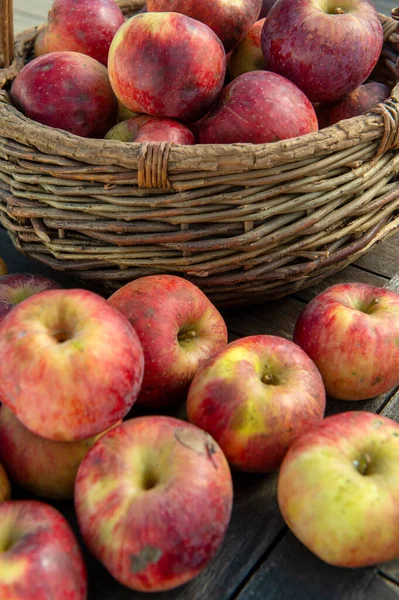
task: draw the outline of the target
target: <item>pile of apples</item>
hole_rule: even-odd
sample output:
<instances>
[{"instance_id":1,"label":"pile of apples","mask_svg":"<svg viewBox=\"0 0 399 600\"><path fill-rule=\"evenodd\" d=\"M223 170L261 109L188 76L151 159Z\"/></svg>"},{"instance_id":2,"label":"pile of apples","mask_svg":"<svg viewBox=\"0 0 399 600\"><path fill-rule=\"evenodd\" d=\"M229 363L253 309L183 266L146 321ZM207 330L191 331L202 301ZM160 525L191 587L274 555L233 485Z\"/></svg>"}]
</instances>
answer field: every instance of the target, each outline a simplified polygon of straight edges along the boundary
<instances>
[{"instance_id":1,"label":"pile of apples","mask_svg":"<svg viewBox=\"0 0 399 600\"><path fill-rule=\"evenodd\" d=\"M13 82L10 95L14 105L28 117L46 125L59 128L80 136L118 140L125 142L167 142L183 145L201 144L264 143L300 136L345 119L365 113L390 95L390 88L382 83L368 80L382 51L383 33L376 9L369 0L203 0L147 0L147 7L126 21L114 0L55 0L49 14L48 23L35 39L35 58L24 67Z\"/></svg>"},{"instance_id":2,"label":"pile of apples","mask_svg":"<svg viewBox=\"0 0 399 600\"><path fill-rule=\"evenodd\" d=\"M45 499L73 499L80 531L87 548L121 584L138 591L162 591L184 584L199 574L220 548L230 521L233 502L233 483L230 469L260 473L278 470L278 503L285 521L297 537L321 559L336 566L359 567L399 557L399 487L399 423L374 413L355 410L324 418L326 396L355 401L383 394L399 384L399 295L389 290L356 283L334 285L314 298L298 317L292 341L263 333L229 342L224 317L197 286L180 277L164 274L139 278L116 291L107 300L86 289L62 289L56 282L38 275L11 274L0 277L0 400L0 597L16 600L51 596L85 600L87 592L87 574L80 547L65 518ZM11 500L10 479L40 500ZM182 419L169 414L183 405L187 414Z\"/></svg>"}]
</instances>

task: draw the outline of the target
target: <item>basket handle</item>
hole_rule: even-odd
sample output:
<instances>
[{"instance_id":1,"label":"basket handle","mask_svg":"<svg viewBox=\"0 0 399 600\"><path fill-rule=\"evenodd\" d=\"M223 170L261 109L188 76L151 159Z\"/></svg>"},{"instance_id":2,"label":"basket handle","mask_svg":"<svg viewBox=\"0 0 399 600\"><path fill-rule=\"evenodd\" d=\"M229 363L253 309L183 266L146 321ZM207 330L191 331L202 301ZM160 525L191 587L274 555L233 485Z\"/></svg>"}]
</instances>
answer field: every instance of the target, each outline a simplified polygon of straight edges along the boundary
<instances>
[{"instance_id":1,"label":"basket handle","mask_svg":"<svg viewBox=\"0 0 399 600\"><path fill-rule=\"evenodd\" d=\"M5 68L9 67L13 60L14 56L14 39L13 16L13 0L0 0L0 68Z\"/></svg>"}]
</instances>

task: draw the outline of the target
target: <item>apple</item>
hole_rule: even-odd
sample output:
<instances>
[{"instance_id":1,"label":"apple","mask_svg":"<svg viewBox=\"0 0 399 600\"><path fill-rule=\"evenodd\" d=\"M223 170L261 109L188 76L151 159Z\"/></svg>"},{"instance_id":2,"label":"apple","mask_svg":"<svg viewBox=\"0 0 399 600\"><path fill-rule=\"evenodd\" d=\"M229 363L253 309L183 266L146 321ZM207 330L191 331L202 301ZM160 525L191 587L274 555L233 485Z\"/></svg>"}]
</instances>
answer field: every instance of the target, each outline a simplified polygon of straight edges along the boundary
<instances>
[{"instance_id":1,"label":"apple","mask_svg":"<svg viewBox=\"0 0 399 600\"><path fill-rule=\"evenodd\" d=\"M108 301L110 305L121 312L132 324L140 340L143 349L146 368L137 404L154 407L175 405L185 399L189 385L199 367L215 352L228 343L227 329L221 314L200 289L195 285L180 277L162 274L143 277L137 279L125 285L109 297Z\"/></svg>"},{"instance_id":2,"label":"apple","mask_svg":"<svg viewBox=\"0 0 399 600\"><path fill-rule=\"evenodd\" d=\"M318 125L316 114L312 105L303 93L291 81L277 74L265 71L254 71L240 75L225 87L218 102L201 123L199 129L199 142L203 144L254 143L266 143L294 137L317 131ZM283 96L284 102L280 101Z\"/></svg>"},{"instance_id":3,"label":"apple","mask_svg":"<svg viewBox=\"0 0 399 600\"><path fill-rule=\"evenodd\" d=\"M261 42L267 68L288 78L304 92L312 102L332 102L350 93L367 79L377 62L381 52L383 43L383 30L376 10L370 0L283 0L279 0L270 9L262 33Z\"/></svg>"},{"instance_id":4,"label":"apple","mask_svg":"<svg viewBox=\"0 0 399 600\"><path fill-rule=\"evenodd\" d=\"M128 420L102 437L89 452L79 467L75 487L75 506L80 530L89 549L117 581L134 590L151 592L168 590L184 584L201 572L220 547L230 520L233 492L230 470L223 452L207 433L186 422L167 416L146 416Z\"/></svg>"},{"instance_id":5,"label":"apple","mask_svg":"<svg viewBox=\"0 0 399 600\"><path fill-rule=\"evenodd\" d=\"M86 600L87 588L87 580L86 569L80 549L73 533L64 517L54 508L42 502L22 500L23 501L11 501L0 503L0 520L1 524L0 541L0 599L5 600L43 600L51 598L61 600Z\"/></svg>"},{"instance_id":6,"label":"apple","mask_svg":"<svg viewBox=\"0 0 399 600\"><path fill-rule=\"evenodd\" d=\"M195 139L193 134L187 127L175 120L171 119L152 117L145 115L139 115L123 121L114 126L105 136L106 139L117 140L125 142L166 142L183 145L191 145L195 143Z\"/></svg>"},{"instance_id":7,"label":"apple","mask_svg":"<svg viewBox=\"0 0 399 600\"><path fill-rule=\"evenodd\" d=\"M123 121L131 118L138 115L136 114L138 113L134 113L128 109L124 106L118 101L118 122L122 122Z\"/></svg>"},{"instance_id":8,"label":"apple","mask_svg":"<svg viewBox=\"0 0 399 600\"><path fill-rule=\"evenodd\" d=\"M8 476L2 464L0 464L0 503L11 499L11 488Z\"/></svg>"},{"instance_id":9,"label":"apple","mask_svg":"<svg viewBox=\"0 0 399 600\"><path fill-rule=\"evenodd\" d=\"M45 29L39 34L35 44L35 55L58 51L72 51L82 53L92 57L107 67L109 47L115 34L124 21L123 13L114 0L54 0L48 15L48 23Z\"/></svg>"},{"instance_id":10,"label":"apple","mask_svg":"<svg viewBox=\"0 0 399 600\"><path fill-rule=\"evenodd\" d=\"M262 19L266 17L270 11L271 7L275 4L276 0L262 0L262 5L261 10L259 15L259 19Z\"/></svg>"},{"instance_id":11,"label":"apple","mask_svg":"<svg viewBox=\"0 0 399 600\"><path fill-rule=\"evenodd\" d=\"M322 109L325 116L327 126L332 125L344 119L347 119L361 115L367 112L376 105L385 101L391 95L391 88L384 84L372 81L361 85L352 92L343 98L332 103L324 104Z\"/></svg>"},{"instance_id":12,"label":"apple","mask_svg":"<svg viewBox=\"0 0 399 600\"><path fill-rule=\"evenodd\" d=\"M0 277L0 321L10 312L15 305L36 293L50 289L57 289L62 287L60 284L46 277L36 274L18 273L5 275Z\"/></svg>"},{"instance_id":13,"label":"apple","mask_svg":"<svg viewBox=\"0 0 399 600\"><path fill-rule=\"evenodd\" d=\"M183 14L207 25L215 32L222 42L227 53L235 47L236 47L245 36L247 32L254 23L258 19L262 4L262 0L201 0L200 2L197 0L147 0L147 5L148 11L164 12L171 11Z\"/></svg>"},{"instance_id":14,"label":"apple","mask_svg":"<svg viewBox=\"0 0 399 600\"><path fill-rule=\"evenodd\" d=\"M226 69L226 55L222 44L214 32L206 25L188 17L174 12L160 13L149 13L136 14L117 31L110 48L108 67L111 84L120 102L131 111L139 113L147 113L153 116L174 118L186 121L194 121L206 114L217 98L222 88Z\"/></svg>"},{"instance_id":15,"label":"apple","mask_svg":"<svg viewBox=\"0 0 399 600\"><path fill-rule=\"evenodd\" d=\"M46 27L45 27L39 31L35 39L34 44L34 57L37 57L42 55L46 53L46 51L44 43L45 39Z\"/></svg>"},{"instance_id":16,"label":"apple","mask_svg":"<svg viewBox=\"0 0 399 600\"><path fill-rule=\"evenodd\" d=\"M137 397L144 371L143 353L137 335L126 318L99 295L83 289L49 290L34 295L17 305L0 323L0 396L4 404L10 408L23 425L36 435L56 441L71 441L84 439L104 431L128 413Z\"/></svg>"},{"instance_id":17,"label":"apple","mask_svg":"<svg viewBox=\"0 0 399 600\"><path fill-rule=\"evenodd\" d=\"M349 411L326 418L321 424L299 438L288 451L280 468L278 479L278 503L285 522L295 535L307 548L324 561L332 565L342 567L363 567L399 558L399 521L398 517L399 495L398 465L399 461L399 424L389 418L364 411Z\"/></svg>"},{"instance_id":18,"label":"apple","mask_svg":"<svg viewBox=\"0 0 399 600\"><path fill-rule=\"evenodd\" d=\"M323 418L326 398L322 379L315 365L301 349L290 341L276 336L256 335L241 338L229 344L214 354L197 372L189 388L187 399L187 414L189 421L208 432L218 442L231 466L244 471L269 472L278 468L287 450L296 438L319 423Z\"/></svg>"},{"instance_id":19,"label":"apple","mask_svg":"<svg viewBox=\"0 0 399 600\"><path fill-rule=\"evenodd\" d=\"M14 106L30 119L52 127L60 128L76 135L86 137L103 138L109 129L117 122L118 104L109 82L107 69L95 59L80 53L63 51L49 53L34 59L23 67L16 77L12 85L10 95Z\"/></svg>"},{"instance_id":20,"label":"apple","mask_svg":"<svg viewBox=\"0 0 399 600\"><path fill-rule=\"evenodd\" d=\"M18 420L10 409L3 405L0 409L0 460L5 467L10 477L24 488L40 497L56 499L73 499L75 477L80 463L89 450L104 432L84 440L68 442L58 442L39 437L31 432Z\"/></svg>"},{"instance_id":21,"label":"apple","mask_svg":"<svg viewBox=\"0 0 399 600\"><path fill-rule=\"evenodd\" d=\"M261 35L265 19L262 19L258 21L250 28L245 37L233 51L229 60L227 69L230 79L234 79L243 73L265 69L266 65L261 46Z\"/></svg>"},{"instance_id":22,"label":"apple","mask_svg":"<svg viewBox=\"0 0 399 600\"><path fill-rule=\"evenodd\" d=\"M356 282L332 285L312 300L304 309L297 320L294 330L293 339L308 355L316 364L322 376L327 394L337 399L352 400L364 400L387 392L399 383L399 295L386 289Z\"/></svg>"},{"instance_id":23,"label":"apple","mask_svg":"<svg viewBox=\"0 0 399 600\"><path fill-rule=\"evenodd\" d=\"M5 262L0 257L0 276L7 274L8 270Z\"/></svg>"}]
</instances>

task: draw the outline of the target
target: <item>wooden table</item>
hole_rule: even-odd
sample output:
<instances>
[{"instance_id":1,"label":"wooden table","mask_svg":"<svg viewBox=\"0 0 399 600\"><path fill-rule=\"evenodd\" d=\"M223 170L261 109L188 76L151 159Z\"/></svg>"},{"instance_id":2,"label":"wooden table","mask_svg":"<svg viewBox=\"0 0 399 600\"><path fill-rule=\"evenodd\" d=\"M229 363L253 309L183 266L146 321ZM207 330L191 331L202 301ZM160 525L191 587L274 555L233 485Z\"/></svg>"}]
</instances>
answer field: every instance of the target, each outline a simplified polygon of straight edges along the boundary
<instances>
[{"instance_id":1,"label":"wooden table","mask_svg":"<svg viewBox=\"0 0 399 600\"><path fill-rule=\"evenodd\" d=\"M232 519L222 548L206 570L192 582L173 591L160 594L137 594L117 584L97 562L86 553L85 557L89 573L89 600L132 600L160 598L167 600L386 600L399 599L399 560L373 567L353 570L330 567L319 560L303 547L286 528L278 509L276 498L276 474L262 476L235 474L234 479L235 498ZM276 334L291 338L295 321L307 301L321 290L334 283L344 281L359 281L399 290L399 233L374 248L369 254L350 267L314 288L272 303L267 303L245 309L231 309L223 311L229 330L231 340L243 336L262 333ZM4 230L0 228L0 256L7 262L10 272L34 272L48 275L68 287L77 285L72 278L44 267L17 253ZM359 409L375 411L399 420L399 391L393 391L382 397L355 403L328 401L327 414L347 410ZM14 0L16 30L42 22L51 4L51 0ZM56 503L57 507L65 514L78 534L72 503ZM381 12L389 14L394 5L383 0L374 3Z\"/></svg>"}]
</instances>

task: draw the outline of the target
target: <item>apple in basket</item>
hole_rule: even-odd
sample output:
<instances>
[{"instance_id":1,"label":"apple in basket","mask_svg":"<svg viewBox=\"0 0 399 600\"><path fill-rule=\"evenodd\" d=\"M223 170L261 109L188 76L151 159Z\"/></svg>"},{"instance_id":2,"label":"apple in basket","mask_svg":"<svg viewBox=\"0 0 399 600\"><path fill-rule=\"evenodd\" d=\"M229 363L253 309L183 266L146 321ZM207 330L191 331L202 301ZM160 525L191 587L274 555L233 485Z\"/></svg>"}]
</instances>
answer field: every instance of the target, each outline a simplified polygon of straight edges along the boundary
<instances>
[{"instance_id":1,"label":"apple in basket","mask_svg":"<svg viewBox=\"0 0 399 600\"><path fill-rule=\"evenodd\" d=\"M7 266L3 259L0 258L0 276L6 275L8 271Z\"/></svg>"},{"instance_id":2,"label":"apple in basket","mask_svg":"<svg viewBox=\"0 0 399 600\"><path fill-rule=\"evenodd\" d=\"M355 89L365 81L372 71L381 53L383 41L383 30L376 10L370 0L283 0L279 0L270 8L262 33L262 46L267 66L270 70L286 77L296 84L308 97L312 102L329 102L337 100Z\"/></svg>"},{"instance_id":3,"label":"apple in basket","mask_svg":"<svg viewBox=\"0 0 399 600\"><path fill-rule=\"evenodd\" d=\"M316 364L323 378L327 394L338 399L351 400L361 400L376 396L387 392L399 383L399 295L384 288L380 288L356 282L331 286L312 300L301 313L295 325L293 339L308 355Z\"/></svg>"},{"instance_id":4,"label":"apple in basket","mask_svg":"<svg viewBox=\"0 0 399 600\"><path fill-rule=\"evenodd\" d=\"M228 66L227 70L231 80L246 72L261 70L266 68L265 62L261 46L261 34L264 23L264 19L261 19L252 26L245 37L240 43L232 52L228 62Z\"/></svg>"},{"instance_id":5,"label":"apple in basket","mask_svg":"<svg viewBox=\"0 0 399 600\"><path fill-rule=\"evenodd\" d=\"M103 433L86 439L69 442L59 442L46 439L38 436L29 431L16 417L10 409L3 404L0 408L0 461L5 467L9 476L22 487L42 498L63 499L73 499L74 484L77 471L80 463L89 450ZM0 483L0 500L2 487Z\"/></svg>"},{"instance_id":6,"label":"apple in basket","mask_svg":"<svg viewBox=\"0 0 399 600\"><path fill-rule=\"evenodd\" d=\"M50 289L55 289L63 287L56 282L43 276L35 274L19 273L17 274L10 274L0 277L0 321L10 312L15 305L36 293Z\"/></svg>"},{"instance_id":7,"label":"apple in basket","mask_svg":"<svg viewBox=\"0 0 399 600\"><path fill-rule=\"evenodd\" d=\"M253 71L239 76L225 87L218 101L206 117L201 122L199 126L199 142L204 144L213 143L227 144L232 143L263 143L276 141L303 135L318 130L318 123L315 111L311 103L296 85L287 79L277 74L265 71Z\"/></svg>"},{"instance_id":8,"label":"apple in basket","mask_svg":"<svg viewBox=\"0 0 399 600\"><path fill-rule=\"evenodd\" d=\"M155 116L194 121L208 112L221 91L225 77L226 57L224 49L218 37L208 26L184 15L172 12L162 13L148 13L137 14L127 21L117 32L110 47L108 68L111 84L119 100L126 108L138 113L145 113Z\"/></svg>"},{"instance_id":9,"label":"apple in basket","mask_svg":"<svg viewBox=\"0 0 399 600\"><path fill-rule=\"evenodd\" d=\"M17 305L0 323L0 397L5 405L10 408L25 427L37 435L57 441L70 441L87 438L102 432L126 415L137 398L144 371L144 361L141 346L136 334L128 320L101 297L87 290L69 289L65 290L48 290L34 295Z\"/></svg>"},{"instance_id":10,"label":"apple in basket","mask_svg":"<svg viewBox=\"0 0 399 600\"><path fill-rule=\"evenodd\" d=\"M114 0L54 0L48 15L48 23L43 31L39 35L35 47L35 55L58 51L73 51L86 54L97 60L105 66L107 66L109 48L115 34L124 21L123 13Z\"/></svg>"},{"instance_id":11,"label":"apple in basket","mask_svg":"<svg viewBox=\"0 0 399 600\"><path fill-rule=\"evenodd\" d=\"M146 364L143 381L137 403L154 407L175 405L185 399L189 385L199 367L215 352L227 344L227 329L221 314L198 287L183 278L171 275L154 275L137 279L125 285L109 297L108 302L125 315L133 326L139 338L143 349Z\"/></svg>"},{"instance_id":12,"label":"apple in basket","mask_svg":"<svg viewBox=\"0 0 399 600\"><path fill-rule=\"evenodd\" d=\"M23 67L16 77L12 85L10 94L13 105L26 116L33 120L49 126L58 128L83 137L103 138L109 129L117 122L118 104L110 84L106 67L91 57L75 52L62 51L49 53L34 59Z\"/></svg>"},{"instance_id":13,"label":"apple in basket","mask_svg":"<svg viewBox=\"0 0 399 600\"><path fill-rule=\"evenodd\" d=\"M85 600L87 592L87 580L86 569L80 549L73 533L64 517L54 508L42 502L25 500L23 501L10 501L0 503L0 521L1 525L0 546L0 599L5 600L45 599L74 600Z\"/></svg>"},{"instance_id":14,"label":"apple in basket","mask_svg":"<svg viewBox=\"0 0 399 600\"><path fill-rule=\"evenodd\" d=\"M262 0L153 0L147 0L147 7L149 11L157 11L162 12L171 11L181 13L206 24L216 33L221 40L225 48L226 52L230 52L245 36L247 32L254 23L258 19L262 4Z\"/></svg>"},{"instance_id":15,"label":"apple in basket","mask_svg":"<svg viewBox=\"0 0 399 600\"><path fill-rule=\"evenodd\" d=\"M268 472L278 468L287 450L296 438L318 424L323 418L325 406L325 392L321 377L315 365L301 349L290 341L276 336L256 335L242 338L231 343L216 353L199 369L190 386L187 399L187 411L188 419L207 432L218 442L231 465L243 471Z\"/></svg>"},{"instance_id":16,"label":"apple in basket","mask_svg":"<svg viewBox=\"0 0 399 600\"><path fill-rule=\"evenodd\" d=\"M191 145L195 143L195 139L193 134L187 127L175 120L153 117L146 115L140 115L121 121L110 130L104 138L114 140L119 140L125 142L167 142L182 145Z\"/></svg>"},{"instance_id":17,"label":"apple in basket","mask_svg":"<svg viewBox=\"0 0 399 600\"><path fill-rule=\"evenodd\" d=\"M80 531L88 547L94 555L119 582L133 590L151 592L167 590L181 585L192 579L207 565L222 543L231 515L233 492L230 470L223 452L207 433L182 420L163 416L146 416L127 420L101 438L89 452L79 467L75 488L75 505Z\"/></svg>"},{"instance_id":18,"label":"apple in basket","mask_svg":"<svg viewBox=\"0 0 399 600\"><path fill-rule=\"evenodd\" d=\"M304 545L321 559L329 564L341 567L363 567L399 558L399 521L398 517L399 495L399 424L389 418L364 411L349 411L326 418L321 424L299 438L288 451L280 468L278 479L278 503L286 524Z\"/></svg>"}]
</instances>

